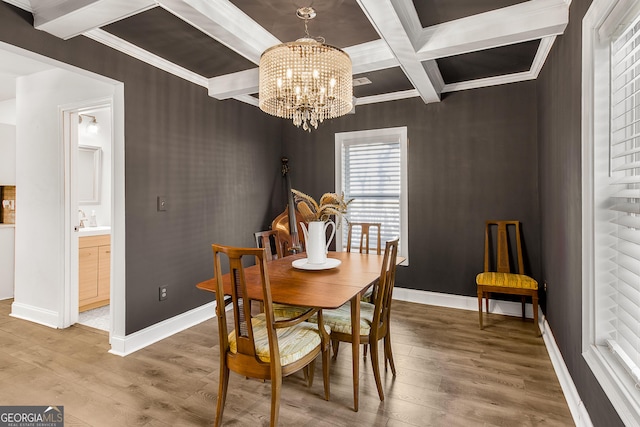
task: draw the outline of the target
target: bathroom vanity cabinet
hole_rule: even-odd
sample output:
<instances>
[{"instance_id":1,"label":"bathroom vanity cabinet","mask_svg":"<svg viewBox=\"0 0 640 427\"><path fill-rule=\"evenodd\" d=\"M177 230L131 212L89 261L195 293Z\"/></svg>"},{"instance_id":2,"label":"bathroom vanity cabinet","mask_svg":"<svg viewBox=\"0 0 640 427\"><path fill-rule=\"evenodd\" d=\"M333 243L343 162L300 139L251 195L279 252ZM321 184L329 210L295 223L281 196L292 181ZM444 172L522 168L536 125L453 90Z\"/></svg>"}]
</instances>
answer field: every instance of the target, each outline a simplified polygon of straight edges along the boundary
<instances>
[{"instance_id":1,"label":"bathroom vanity cabinet","mask_svg":"<svg viewBox=\"0 0 640 427\"><path fill-rule=\"evenodd\" d=\"M88 236L79 238L79 310L80 312L110 304L109 303L110 293L110 234Z\"/></svg>"}]
</instances>

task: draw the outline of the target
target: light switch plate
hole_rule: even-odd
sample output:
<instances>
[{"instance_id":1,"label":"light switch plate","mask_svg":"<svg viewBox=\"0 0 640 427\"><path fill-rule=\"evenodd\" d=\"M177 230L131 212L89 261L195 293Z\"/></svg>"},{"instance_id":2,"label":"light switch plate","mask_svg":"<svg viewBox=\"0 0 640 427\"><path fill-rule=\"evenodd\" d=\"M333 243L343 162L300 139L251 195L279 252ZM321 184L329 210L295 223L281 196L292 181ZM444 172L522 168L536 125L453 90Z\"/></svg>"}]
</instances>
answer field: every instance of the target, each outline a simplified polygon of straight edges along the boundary
<instances>
[{"instance_id":1,"label":"light switch plate","mask_svg":"<svg viewBox=\"0 0 640 427\"><path fill-rule=\"evenodd\" d=\"M167 209L167 201L165 196L158 196L157 199L157 211L166 211Z\"/></svg>"}]
</instances>

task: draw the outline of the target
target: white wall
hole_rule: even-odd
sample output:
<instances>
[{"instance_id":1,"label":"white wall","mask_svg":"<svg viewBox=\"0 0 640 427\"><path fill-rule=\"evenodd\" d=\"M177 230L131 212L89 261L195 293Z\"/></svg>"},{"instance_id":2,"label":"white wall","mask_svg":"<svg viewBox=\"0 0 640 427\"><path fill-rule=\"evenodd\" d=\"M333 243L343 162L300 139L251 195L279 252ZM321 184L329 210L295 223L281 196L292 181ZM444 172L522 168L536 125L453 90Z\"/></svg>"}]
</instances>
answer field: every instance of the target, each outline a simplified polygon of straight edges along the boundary
<instances>
[{"instance_id":1,"label":"white wall","mask_svg":"<svg viewBox=\"0 0 640 427\"><path fill-rule=\"evenodd\" d=\"M16 179L16 145L15 122L15 99L0 102L0 185L15 185ZM14 242L15 234L13 225L0 225L0 299L7 299L14 297Z\"/></svg>"},{"instance_id":2,"label":"white wall","mask_svg":"<svg viewBox=\"0 0 640 427\"><path fill-rule=\"evenodd\" d=\"M0 300L14 297L14 238L15 234L13 226L4 226L0 225Z\"/></svg>"},{"instance_id":3,"label":"white wall","mask_svg":"<svg viewBox=\"0 0 640 427\"><path fill-rule=\"evenodd\" d=\"M65 275L64 149L61 134L62 118L58 107L99 99L114 97L114 86L60 69L55 69L17 78L16 90L16 207L15 246L16 250L15 273L15 297L12 309L12 315L55 327L62 327L63 295Z\"/></svg>"},{"instance_id":4,"label":"white wall","mask_svg":"<svg viewBox=\"0 0 640 427\"><path fill-rule=\"evenodd\" d=\"M4 124L0 122L0 185L15 185L16 173L16 134L15 125Z\"/></svg>"},{"instance_id":5,"label":"white wall","mask_svg":"<svg viewBox=\"0 0 640 427\"><path fill-rule=\"evenodd\" d=\"M16 100L12 99L0 102L0 123L7 124L15 126L16 120Z\"/></svg>"}]
</instances>

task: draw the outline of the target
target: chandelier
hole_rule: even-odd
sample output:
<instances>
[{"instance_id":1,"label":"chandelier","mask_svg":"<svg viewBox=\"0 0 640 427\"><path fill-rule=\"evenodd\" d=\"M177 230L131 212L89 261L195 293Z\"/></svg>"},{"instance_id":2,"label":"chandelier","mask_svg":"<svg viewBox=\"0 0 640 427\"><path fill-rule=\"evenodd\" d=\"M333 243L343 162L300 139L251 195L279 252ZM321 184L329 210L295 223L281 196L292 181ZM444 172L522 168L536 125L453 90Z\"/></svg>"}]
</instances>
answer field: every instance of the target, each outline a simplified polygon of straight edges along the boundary
<instances>
[{"instance_id":1,"label":"chandelier","mask_svg":"<svg viewBox=\"0 0 640 427\"><path fill-rule=\"evenodd\" d=\"M294 125L310 132L312 127L316 129L323 120L341 116L352 110L352 66L350 57L342 50L324 43L324 39L320 37L316 39L310 38L307 26L309 20L317 15L312 7L302 7L297 10L297 16L305 21L305 37L298 40L273 46L261 54L259 69L259 106L264 112L279 117L293 120Z\"/></svg>"}]
</instances>

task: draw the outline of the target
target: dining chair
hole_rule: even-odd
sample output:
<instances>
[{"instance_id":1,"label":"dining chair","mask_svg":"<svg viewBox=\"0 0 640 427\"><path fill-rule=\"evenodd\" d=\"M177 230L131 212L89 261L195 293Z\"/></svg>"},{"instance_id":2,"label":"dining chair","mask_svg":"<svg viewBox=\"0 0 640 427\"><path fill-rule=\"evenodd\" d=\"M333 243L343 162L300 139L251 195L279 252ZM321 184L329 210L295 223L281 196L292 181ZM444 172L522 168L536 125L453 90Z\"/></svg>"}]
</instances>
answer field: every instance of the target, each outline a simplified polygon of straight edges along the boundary
<instances>
[{"instance_id":1,"label":"dining chair","mask_svg":"<svg viewBox=\"0 0 640 427\"><path fill-rule=\"evenodd\" d=\"M381 223L355 222L348 222L347 248L347 252L351 252L352 248L352 239L354 227L359 227L361 231L360 233L359 246L359 252L369 254L370 250L370 230L372 227L377 229L376 250L377 255L381 255ZM371 302L371 293L374 287L372 287L362 296L362 301L367 302ZM365 345L364 355L366 356L367 350Z\"/></svg>"},{"instance_id":2,"label":"dining chair","mask_svg":"<svg viewBox=\"0 0 640 427\"><path fill-rule=\"evenodd\" d=\"M267 261L284 257L288 255L287 247L281 238L280 230L269 230L254 233L257 248L267 248L266 255L267 253ZM277 317L295 317L306 311L308 307L296 307L290 309L288 305L275 303L273 305L275 313ZM263 304L260 302L260 311L263 311ZM275 247L275 255L273 252Z\"/></svg>"},{"instance_id":3,"label":"dining chair","mask_svg":"<svg viewBox=\"0 0 640 427\"><path fill-rule=\"evenodd\" d=\"M271 381L271 407L270 426L276 426L278 421L282 378L307 367L304 377L308 379L308 387L312 386L314 362L318 355L322 354L324 393L325 400L329 400L330 389L329 380L329 328L324 325L322 310L310 309L298 317L279 321L274 317L265 249L251 248L239 248L213 244L214 270L216 281L216 311L218 322L220 353L220 373L215 425L221 424L231 370L243 376ZM260 270L259 276L249 276L254 280L260 280L265 311L258 314L252 312L247 293L247 277L244 270L243 258L254 258ZM228 263L232 302L232 309L234 329L228 333L224 296L223 272L221 258L225 255ZM313 314L317 320L317 324L305 321ZM248 406L255 403L247 401Z\"/></svg>"},{"instance_id":4,"label":"dining chair","mask_svg":"<svg viewBox=\"0 0 640 427\"><path fill-rule=\"evenodd\" d=\"M256 247L261 248L267 248L266 255L267 253L267 261L278 258L282 258L285 254L284 250L283 243L280 237L280 232L277 230L269 230L265 231L254 232L254 235L256 243Z\"/></svg>"},{"instance_id":5,"label":"dining chair","mask_svg":"<svg viewBox=\"0 0 640 427\"><path fill-rule=\"evenodd\" d=\"M524 274L523 256L519 221L504 221L488 220L485 224L484 271L476 276L480 330L483 329L483 315L482 300L486 297L486 310L489 314L489 301L492 293L508 294L521 296L522 310L522 318L525 319L525 299L528 295L532 300L535 331L540 335L538 324L538 282L529 276ZM517 261L517 273L511 273L512 265L514 268ZM509 230L513 231L512 235Z\"/></svg>"},{"instance_id":6,"label":"dining chair","mask_svg":"<svg viewBox=\"0 0 640 427\"><path fill-rule=\"evenodd\" d=\"M379 256L381 253L381 223L350 222L349 221L348 227L347 248L347 252L351 252L352 248L352 236L354 227L360 227L361 231L360 235L359 250L360 253L369 253L370 249L370 228L377 228L376 252Z\"/></svg>"},{"instance_id":7,"label":"dining chair","mask_svg":"<svg viewBox=\"0 0 640 427\"><path fill-rule=\"evenodd\" d=\"M388 364L391 368L392 374L396 377L396 370L392 355L390 328L390 317L392 297L395 281L397 252L398 252L398 239L386 242L383 264L379 280L374 284L373 297L373 303L361 302L360 315L360 342L370 347L371 358L373 371L380 400L384 401L378 356L378 342L384 339L384 355L385 371ZM351 304L347 303L335 310L324 310L324 323L331 328L331 339L334 353L333 358L336 360L340 342L352 342L351 313Z\"/></svg>"}]
</instances>

